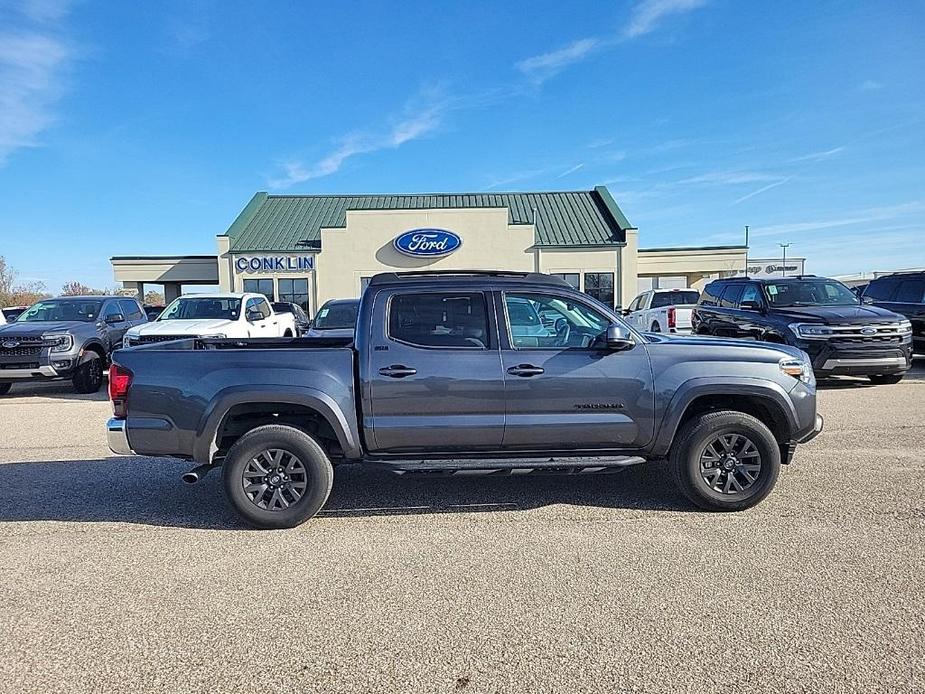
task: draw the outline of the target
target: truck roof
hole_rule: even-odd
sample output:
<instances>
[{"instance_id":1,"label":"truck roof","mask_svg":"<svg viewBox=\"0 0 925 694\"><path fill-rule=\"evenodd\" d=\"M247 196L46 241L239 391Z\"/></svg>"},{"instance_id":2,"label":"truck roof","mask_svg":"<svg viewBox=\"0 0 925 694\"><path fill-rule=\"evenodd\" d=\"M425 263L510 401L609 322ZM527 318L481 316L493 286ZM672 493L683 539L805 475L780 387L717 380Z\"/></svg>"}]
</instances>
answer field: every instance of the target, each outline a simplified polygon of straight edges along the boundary
<instances>
[{"instance_id":1,"label":"truck roof","mask_svg":"<svg viewBox=\"0 0 925 694\"><path fill-rule=\"evenodd\" d=\"M418 271L381 273L372 277L369 283L369 287L376 287L400 284L431 284L435 282L458 283L486 281L519 284L528 283L572 288L570 284L563 279L542 273L532 272L519 272L496 270L437 270L435 271Z\"/></svg>"}]
</instances>

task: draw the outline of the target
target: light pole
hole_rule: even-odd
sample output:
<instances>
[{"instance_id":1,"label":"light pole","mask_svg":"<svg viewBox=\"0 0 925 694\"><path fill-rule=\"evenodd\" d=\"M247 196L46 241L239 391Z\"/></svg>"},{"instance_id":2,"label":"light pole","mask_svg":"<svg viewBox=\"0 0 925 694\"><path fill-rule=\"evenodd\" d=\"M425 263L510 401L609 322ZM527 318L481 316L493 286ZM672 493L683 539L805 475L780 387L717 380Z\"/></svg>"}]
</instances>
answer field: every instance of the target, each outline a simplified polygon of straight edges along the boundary
<instances>
[{"instance_id":1,"label":"light pole","mask_svg":"<svg viewBox=\"0 0 925 694\"><path fill-rule=\"evenodd\" d=\"M792 243L780 243L779 245L782 249L782 263L781 270L782 276L786 276L786 255L787 249Z\"/></svg>"},{"instance_id":2,"label":"light pole","mask_svg":"<svg viewBox=\"0 0 925 694\"><path fill-rule=\"evenodd\" d=\"M744 230L745 228L745 270L744 274L747 278L749 269L748 262L749 238L749 225L745 225Z\"/></svg>"}]
</instances>

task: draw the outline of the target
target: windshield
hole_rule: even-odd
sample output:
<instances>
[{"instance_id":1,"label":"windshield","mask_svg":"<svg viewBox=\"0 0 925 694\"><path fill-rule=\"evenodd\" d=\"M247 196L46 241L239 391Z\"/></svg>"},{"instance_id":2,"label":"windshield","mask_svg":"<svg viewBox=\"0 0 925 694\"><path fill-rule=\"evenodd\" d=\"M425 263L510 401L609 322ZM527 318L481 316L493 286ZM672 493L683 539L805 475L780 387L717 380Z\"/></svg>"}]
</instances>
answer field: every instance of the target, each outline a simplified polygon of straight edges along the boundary
<instances>
[{"instance_id":1,"label":"windshield","mask_svg":"<svg viewBox=\"0 0 925 694\"><path fill-rule=\"evenodd\" d=\"M679 291L657 293L653 294L651 306L653 308L676 305L696 305L699 299L699 293L696 291Z\"/></svg>"},{"instance_id":2,"label":"windshield","mask_svg":"<svg viewBox=\"0 0 925 694\"><path fill-rule=\"evenodd\" d=\"M765 285L765 292L770 305L774 307L822 306L837 306L856 305L860 303L858 297L844 285L834 280L799 280L776 283L769 283Z\"/></svg>"},{"instance_id":3,"label":"windshield","mask_svg":"<svg viewBox=\"0 0 925 694\"><path fill-rule=\"evenodd\" d=\"M102 305L102 300L74 299L58 299L41 301L33 305L19 316L16 322L36 322L69 321L91 322L97 319Z\"/></svg>"},{"instance_id":4,"label":"windshield","mask_svg":"<svg viewBox=\"0 0 925 694\"><path fill-rule=\"evenodd\" d=\"M240 313L241 300L237 298L201 297L202 298L180 297L173 302L158 316L157 321L176 320L211 319L237 320Z\"/></svg>"},{"instance_id":5,"label":"windshield","mask_svg":"<svg viewBox=\"0 0 925 694\"><path fill-rule=\"evenodd\" d=\"M314 327L318 329L351 329L355 327L356 323L359 302L353 302L349 303L325 304L319 311L315 318Z\"/></svg>"}]
</instances>

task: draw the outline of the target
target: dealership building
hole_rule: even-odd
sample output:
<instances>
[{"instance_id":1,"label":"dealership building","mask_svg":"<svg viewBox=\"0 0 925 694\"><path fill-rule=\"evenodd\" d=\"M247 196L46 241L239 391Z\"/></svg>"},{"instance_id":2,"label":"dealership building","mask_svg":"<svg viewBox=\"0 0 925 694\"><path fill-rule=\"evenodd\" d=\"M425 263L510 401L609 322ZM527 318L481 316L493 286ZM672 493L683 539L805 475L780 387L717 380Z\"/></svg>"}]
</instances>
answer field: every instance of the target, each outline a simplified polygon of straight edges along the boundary
<instances>
[{"instance_id":1,"label":"dealership building","mask_svg":"<svg viewBox=\"0 0 925 694\"><path fill-rule=\"evenodd\" d=\"M744 246L639 249L639 230L630 223L604 185L591 190L562 192L403 194L387 195L271 195L258 191L226 231L218 235L216 255L176 256L116 256L111 259L115 279L142 296L147 284L162 284L167 302L194 285L218 286L225 291L251 291L263 293L274 300L299 303L312 314L328 299L359 296L373 274L388 271L457 270L488 269L557 274L582 291L616 307L628 305L638 292L652 287L700 287L711 278L741 273L746 266Z\"/></svg>"}]
</instances>

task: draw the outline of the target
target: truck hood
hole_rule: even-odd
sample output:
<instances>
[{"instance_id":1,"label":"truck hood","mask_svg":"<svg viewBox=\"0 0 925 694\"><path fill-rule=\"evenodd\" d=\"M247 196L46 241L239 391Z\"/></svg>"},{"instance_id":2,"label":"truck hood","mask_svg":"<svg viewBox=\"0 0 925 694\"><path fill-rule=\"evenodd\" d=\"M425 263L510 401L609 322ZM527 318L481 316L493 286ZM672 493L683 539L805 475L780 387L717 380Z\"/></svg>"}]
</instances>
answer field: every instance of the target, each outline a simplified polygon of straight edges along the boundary
<instances>
[{"instance_id":1,"label":"truck hood","mask_svg":"<svg viewBox=\"0 0 925 694\"><path fill-rule=\"evenodd\" d=\"M884 322L896 322L903 318L888 310L872 305L860 305L858 306L828 306L794 307L774 309L775 315L791 319L795 322L804 322L839 325L866 324Z\"/></svg>"},{"instance_id":2,"label":"truck hood","mask_svg":"<svg viewBox=\"0 0 925 694\"><path fill-rule=\"evenodd\" d=\"M233 328L236 322L223 319L198 319L194 320L171 320L151 322L130 329L129 334L134 335L204 335L216 333L222 333Z\"/></svg>"},{"instance_id":3,"label":"truck hood","mask_svg":"<svg viewBox=\"0 0 925 694\"><path fill-rule=\"evenodd\" d=\"M784 344L761 342L751 340L733 339L728 339L705 336L668 335L661 333L645 333L647 340L651 343L667 344L684 349L696 348L705 352L711 349L722 348L733 348L741 350L743 360L747 360L746 352L753 354L759 353L767 356L768 361L776 361L785 356L807 359L804 353L799 348Z\"/></svg>"},{"instance_id":4,"label":"truck hood","mask_svg":"<svg viewBox=\"0 0 925 694\"><path fill-rule=\"evenodd\" d=\"M95 323L80 321L52 321L48 322L20 323L15 322L0 326L0 337L39 337L47 333L59 333L63 332L84 333L95 330Z\"/></svg>"}]
</instances>

